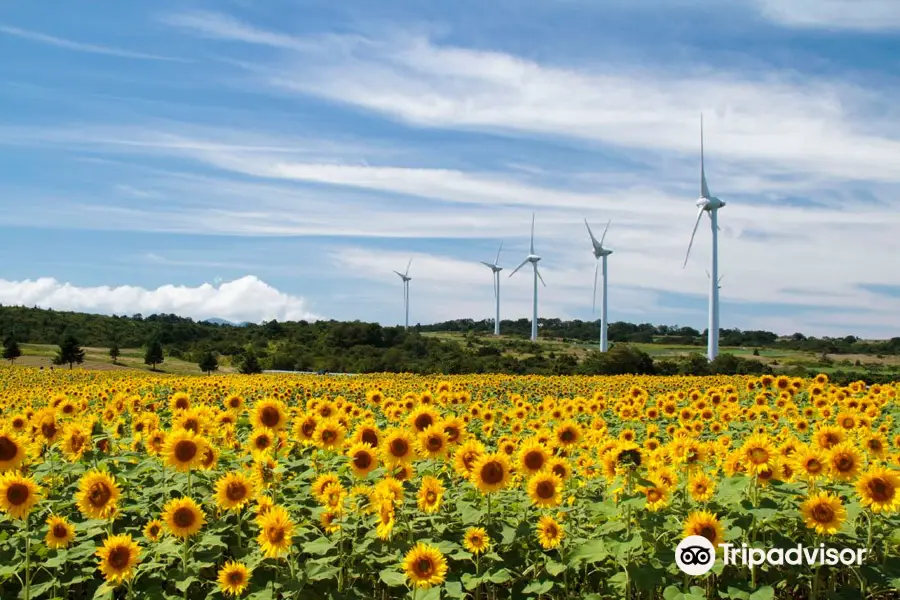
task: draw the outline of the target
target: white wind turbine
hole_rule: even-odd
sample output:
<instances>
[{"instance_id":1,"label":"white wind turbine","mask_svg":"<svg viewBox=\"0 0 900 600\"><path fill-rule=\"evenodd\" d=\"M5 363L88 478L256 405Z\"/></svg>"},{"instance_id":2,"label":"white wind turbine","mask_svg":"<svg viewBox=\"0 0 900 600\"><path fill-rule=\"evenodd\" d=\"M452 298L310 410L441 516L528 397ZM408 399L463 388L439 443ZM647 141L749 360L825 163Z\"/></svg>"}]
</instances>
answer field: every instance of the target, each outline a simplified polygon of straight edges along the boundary
<instances>
[{"instance_id":1,"label":"white wind turbine","mask_svg":"<svg viewBox=\"0 0 900 600\"><path fill-rule=\"evenodd\" d=\"M538 269L537 263L541 260L540 256L535 255L534 250L534 230L535 216L533 212L530 248L529 254L525 259L510 275L511 277L526 264L530 262L533 267L534 279L533 312L531 338L533 342L537 340L538 318L538 279L546 287Z\"/></svg>"},{"instance_id":2,"label":"white wind turbine","mask_svg":"<svg viewBox=\"0 0 900 600\"><path fill-rule=\"evenodd\" d=\"M698 209L697 218L686 255L684 266L687 264L692 244L704 212L710 217L712 237L712 247L709 302L708 346L707 356L710 361L714 360L718 354L719 330L719 286L720 278L718 274L718 228L717 211L727 204L718 198L710 195L705 175L703 143L703 122L701 114L700 128L701 136L701 165L700 198L695 202Z\"/></svg>"},{"instance_id":3,"label":"white wind turbine","mask_svg":"<svg viewBox=\"0 0 900 600\"><path fill-rule=\"evenodd\" d=\"M494 335L500 335L500 301L499 297L500 285L500 278L499 273L504 269L498 265L499 257L502 250L503 242L501 241L496 258L493 264L481 260L481 264L483 264L492 270L492 276L494 284L495 305L495 320Z\"/></svg>"},{"instance_id":4,"label":"white wind turbine","mask_svg":"<svg viewBox=\"0 0 900 600\"><path fill-rule=\"evenodd\" d=\"M593 312L596 308L596 303L598 271L602 264L602 277L601 324L601 329L600 352L606 352L608 348L607 298L607 257L614 252L610 249L604 248L603 243L611 221L608 222L599 242L595 237L586 219L584 220L591 239L593 249L593 253L597 262L595 268L593 293L592 308Z\"/></svg>"},{"instance_id":5,"label":"white wind turbine","mask_svg":"<svg viewBox=\"0 0 900 600\"><path fill-rule=\"evenodd\" d=\"M412 278L408 276L409 269L412 261L412 256L408 263L405 273L401 273L395 270L394 272L399 276L400 276L403 282L404 294L405 325L405 329L408 329L409 321L409 282Z\"/></svg>"},{"instance_id":6,"label":"white wind turbine","mask_svg":"<svg viewBox=\"0 0 900 600\"><path fill-rule=\"evenodd\" d=\"M721 281L724 276L725 275L720 275L718 279L718 288L720 289L722 288L721 283ZM706 272L708 278L710 278L710 275L708 270Z\"/></svg>"}]
</instances>

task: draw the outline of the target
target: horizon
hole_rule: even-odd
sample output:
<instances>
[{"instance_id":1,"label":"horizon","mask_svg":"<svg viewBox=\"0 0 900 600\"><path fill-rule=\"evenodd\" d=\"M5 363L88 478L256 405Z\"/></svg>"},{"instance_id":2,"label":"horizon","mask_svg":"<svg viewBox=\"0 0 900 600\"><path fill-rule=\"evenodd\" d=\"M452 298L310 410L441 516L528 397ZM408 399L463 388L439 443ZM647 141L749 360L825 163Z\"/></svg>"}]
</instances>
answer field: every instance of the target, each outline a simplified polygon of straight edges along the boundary
<instances>
[{"instance_id":1,"label":"horizon","mask_svg":"<svg viewBox=\"0 0 900 600\"><path fill-rule=\"evenodd\" d=\"M539 318L596 321L591 309L594 261L583 219L598 233L609 219L609 322L674 323L706 330L710 232L704 218L685 268L681 268L696 215L700 175L700 117L703 113L705 169L711 193L728 203L719 214L720 328L885 340L900 335L900 282L886 265L900 252L900 107L900 65L888 58L900 52L900 7L876 0L854 2L663 0L651 7L618 0L497 1L486 7L471 0L427 7L405 0L370 6L335 5L317 0L275 0L259 7L243 0L162 0L152 5L124 1L97 11L85 1L66 3L49 14L33 4L9 5L0 19L0 53L16 58L0 62L4 109L0 129L0 159L6 167L0 190L0 303L104 314L164 314L251 322L317 319L403 324L402 286L396 275L412 256L409 323L493 319L494 300L489 268L502 239L501 320L531 318L531 273L507 276L527 254L532 211L542 277Z\"/></svg>"}]
</instances>

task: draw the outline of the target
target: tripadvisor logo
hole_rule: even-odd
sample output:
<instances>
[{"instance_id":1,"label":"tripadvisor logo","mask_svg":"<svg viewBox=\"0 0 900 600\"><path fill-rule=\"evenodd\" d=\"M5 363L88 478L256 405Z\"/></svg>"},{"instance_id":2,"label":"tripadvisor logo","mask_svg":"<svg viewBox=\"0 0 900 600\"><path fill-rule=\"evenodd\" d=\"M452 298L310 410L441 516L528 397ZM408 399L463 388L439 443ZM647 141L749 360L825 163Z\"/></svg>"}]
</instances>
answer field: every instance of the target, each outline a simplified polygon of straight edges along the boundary
<instances>
[{"instance_id":1,"label":"tripadvisor logo","mask_svg":"<svg viewBox=\"0 0 900 600\"><path fill-rule=\"evenodd\" d=\"M744 542L739 547L729 543L718 544L722 551L724 565L744 565L753 568L764 564L772 566L790 565L795 566L805 565L810 566L822 565L835 566L839 564L846 566L858 566L862 564L867 551L863 548L831 548L821 544L817 547L806 547L801 544L791 548L773 548L769 549L750 547ZM707 573L715 565L716 549L706 537L693 535L685 538L677 545L675 552L675 561L680 570L686 574L695 576Z\"/></svg>"}]
</instances>

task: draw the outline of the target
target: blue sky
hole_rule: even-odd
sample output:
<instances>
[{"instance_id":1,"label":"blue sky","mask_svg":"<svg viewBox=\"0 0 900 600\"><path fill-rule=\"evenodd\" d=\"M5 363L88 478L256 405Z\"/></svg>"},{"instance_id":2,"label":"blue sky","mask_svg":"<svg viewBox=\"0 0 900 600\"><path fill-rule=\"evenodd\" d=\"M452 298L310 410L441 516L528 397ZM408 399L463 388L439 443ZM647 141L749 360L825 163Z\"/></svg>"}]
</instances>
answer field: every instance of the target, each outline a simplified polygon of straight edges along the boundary
<instances>
[{"instance_id":1,"label":"blue sky","mask_svg":"<svg viewBox=\"0 0 900 600\"><path fill-rule=\"evenodd\" d=\"M477 261L492 259L503 239L501 297L503 318L530 316L530 276L505 277L526 255L531 213L536 212L536 248L547 287L540 290L541 316L590 319L593 261L583 218L600 230L608 219L610 320L706 326L710 231L701 227L688 266L682 269L698 196L699 113L704 112L709 186L729 204L720 212L721 326L884 338L899 335L900 173L900 63L900 4L892 0L662 0L653 3L607 0L456 2L160 1L43 3L3 2L0 11L0 302L121 314L163 312L241 320L316 318L359 319L395 324L402 319L402 286L396 274L413 255L410 317L413 322L492 317L491 272Z\"/></svg>"}]
</instances>

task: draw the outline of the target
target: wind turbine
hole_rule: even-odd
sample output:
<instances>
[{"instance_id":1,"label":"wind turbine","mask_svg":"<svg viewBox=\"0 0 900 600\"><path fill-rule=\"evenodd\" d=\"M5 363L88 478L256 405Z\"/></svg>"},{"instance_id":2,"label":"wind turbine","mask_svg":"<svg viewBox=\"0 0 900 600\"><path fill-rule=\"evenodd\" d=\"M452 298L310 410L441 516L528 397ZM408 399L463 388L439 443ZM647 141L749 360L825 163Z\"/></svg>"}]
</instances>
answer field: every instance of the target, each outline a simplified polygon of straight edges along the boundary
<instances>
[{"instance_id":1,"label":"wind turbine","mask_svg":"<svg viewBox=\"0 0 900 600\"><path fill-rule=\"evenodd\" d=\"M611 221L609 220L600 240L596 239L586 219L584 220L591 239L593 249L593 253L597 262L595 268L592 307L593 312L596 308L596 303L598 271L602 265L602 274L603 278L602 285L601 317L601 329L600 352L606 352L608 348L607 298L607 258L613 251L602 246Z\"/></svg>"},{"instance_id":2,"label":"wind turbine","mask_svg":"<svg viewBox=\"0 0 900 600\"><path fill-rule=\"evenodd\" d=\"M534 278L533 313L531 335L531 341L535 342L537 340L538 318L538 279L546 287L538 269L537 263L541 260L540 256L535 255L534 250L534 230L535 216L533 212L530 248L529 254L525 259L510 275L511 277L526 264L530 262L533 266Z\"/></svg>"},{"instance_id":3,"label":"wind turbine","mask_svg":"<svg viewBox=\"0 0 900 600\"><path fill-rule=\"evenodd\" d=\"M698 209L697 218L686 255L684 266L687 264L692 244L704 212L710 218L712 237L712 245L709 305L708 346L707 356L710 361L714 360L718 354L719 330L719 284L720 278L718 274L718 226L717 211L727 204L718 198L710 195L705 175L703 143L703 121L701 113L700 127L701 139L701 161L700 198L695 202Z\"/></svg>"},{"instance_id":4,"label":"wind turbine","mask_svg":"<svg viewBox=\"0 0 900 600\"><path fill-rule=\"evenodd\" d=\"M483 261L480 262L492 270L492 276L494 283L494 291L496 307L495 308L495 320L494 335L500 336L500 301L499 297L500 283L500 278L499 273L504 269L498 265L500 253L502 250L503 242L501 241L496 258L493 264Z\"/></svg>"},{"instance_id":5,"label":"wind turbine","mask_svg":"<svg viewBox=\"0 0 900 600\"><path fill-rule=\"evenodd\" d=\"M404 294L405 325L405 329L408 329L409 319L409 282L412 278L408 276L409 269L412 261L412 256L408 263L405 273L401 273L395 270L394 272L399 276L400 276L403 282Z\"/></svg>"},{"instance_id":6,"label":"wind turbine","mask_svg":"<svg viewBox=\"0 0 900 600\"><path fill-rule=\"evenodd\" d=\"M724 276L725 275L721 275L718 279L718 288L720 289L722 288L721 283L721 281ZM707 269L706 273L709 279L710 277L710 275L708 270Z\"/></svg>"}]
</instances>

